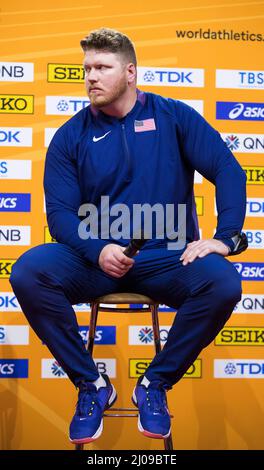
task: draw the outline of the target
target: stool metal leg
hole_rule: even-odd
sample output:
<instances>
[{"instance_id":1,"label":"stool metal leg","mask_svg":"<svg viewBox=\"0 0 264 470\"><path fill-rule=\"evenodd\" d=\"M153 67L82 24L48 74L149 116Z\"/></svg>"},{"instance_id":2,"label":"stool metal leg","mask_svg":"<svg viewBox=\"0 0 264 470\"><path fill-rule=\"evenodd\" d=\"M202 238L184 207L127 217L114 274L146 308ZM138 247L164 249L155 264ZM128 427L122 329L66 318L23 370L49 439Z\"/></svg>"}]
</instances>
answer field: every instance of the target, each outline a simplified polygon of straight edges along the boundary
<instances>
[{"instance_id":1,"label":"stool metal leg","mask_svg":"<svg viewBox=\"0 0 264 470\"><path fill-rule=\"evenodd\" d=\"M93 350L95 336L95 332L97 323L98 312L99 308L99 303L93 302L91 304L91 312L89 330L89 334L86 348L90 353L92 356Z\"/></svg>"},{"instance_id":2,"label":"stool metal leg","mask_svg":"<svg viewBox=\"0 0 264 470\"><path fill-rule=\"evenodd\" d=\"M150 305L150 307L152 315L152 322L154 339L154 343L156 354L157 354L162 351L161 350L160 335L159 327L158 308L159 304L153 304L155 305ZM165 450L173 450L173 443L171 434L169 434L171 435L164 439L164 446Z\"/></svg>"},{"instance_id":3,"label":"stool metal leg","mask_svg":"<svg viewBox=\"0 0 264 470\"><path fill-rule=\"evenodd\" d=\"M153 304L155 305L150 305L150 307L152 315L152 322L154 339L154 343L156 354L157 354L162 351L161 350L160 337L159 327L158 310L158 304Z\"/></svg>"},{"instance_id":4,"label":"stool metal leg","mask_svg":"<svg viewBox=\"0 0 264 470\"><path fill-rule=\"evenodd\" d=\"M83 450L84 448L84 444L75 444L75 450Z\"/></svg>"}]
</instances>

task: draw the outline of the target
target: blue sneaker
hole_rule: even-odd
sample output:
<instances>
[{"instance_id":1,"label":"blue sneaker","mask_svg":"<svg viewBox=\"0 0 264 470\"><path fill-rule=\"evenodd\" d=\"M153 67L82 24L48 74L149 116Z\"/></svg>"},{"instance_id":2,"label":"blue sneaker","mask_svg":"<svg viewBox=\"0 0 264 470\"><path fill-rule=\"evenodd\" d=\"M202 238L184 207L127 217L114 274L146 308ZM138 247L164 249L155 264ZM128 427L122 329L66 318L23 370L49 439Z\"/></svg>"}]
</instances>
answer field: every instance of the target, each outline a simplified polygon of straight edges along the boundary
<instances>
[{"instance_id":1,"label":"blue sneaker","mask_svg":"<svg viewBox=\"0 0 264 470\"><path fill-rule=\"evenodd\" d=\"M98 438L102 434L103 428L103 414L106 409L110 408L117 399L117 395L114 386L111 384L107 375L101 374L106 383L106 386L100 387L97 391L97 387L93 383L82 381L79 386L79 392L75 415L74 415L70 425L69 438L72 443L77 444L82 444L91 442Z\"/></svg>"},{"instance_id":2,"label":"blue sneaker","mask_svg":"<svg viewBox=\"0 0 264 470\"><path fill-rule=\"evenodd\" d=\"M139 411L138 426L139 431L143 433L145 436L153 438L162 439L169 437L171 430L170 416L167 405L166 391L162 383L159 380L151 381L147 387L141 384L142 376L139 380L133 392L132 401Z\"/></svg>"}]
</instances>

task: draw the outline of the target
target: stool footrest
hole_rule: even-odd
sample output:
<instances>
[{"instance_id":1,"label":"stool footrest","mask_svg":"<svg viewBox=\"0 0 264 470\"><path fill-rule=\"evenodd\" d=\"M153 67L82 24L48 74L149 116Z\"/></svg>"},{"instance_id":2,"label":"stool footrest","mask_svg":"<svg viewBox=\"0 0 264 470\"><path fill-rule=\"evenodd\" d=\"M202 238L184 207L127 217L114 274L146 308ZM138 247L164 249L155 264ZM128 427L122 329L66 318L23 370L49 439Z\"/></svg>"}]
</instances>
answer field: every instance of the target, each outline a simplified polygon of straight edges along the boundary
<instances>
[{"instance_id":1,"label":"stool footrest","mask_svg":"<svg viewBox=\"0 0 264 470\"><path fill-rule=\"evenodd\" d=\"M127 414L124 413L120 414L114 414L114 413L112 414L108 413L103 415L105 417L112 417L110 418L114 417L121 418L127 417L131 418L134 417L138 417L138 414L131 414L133 413Z\"/></svg>"}]
</instances>

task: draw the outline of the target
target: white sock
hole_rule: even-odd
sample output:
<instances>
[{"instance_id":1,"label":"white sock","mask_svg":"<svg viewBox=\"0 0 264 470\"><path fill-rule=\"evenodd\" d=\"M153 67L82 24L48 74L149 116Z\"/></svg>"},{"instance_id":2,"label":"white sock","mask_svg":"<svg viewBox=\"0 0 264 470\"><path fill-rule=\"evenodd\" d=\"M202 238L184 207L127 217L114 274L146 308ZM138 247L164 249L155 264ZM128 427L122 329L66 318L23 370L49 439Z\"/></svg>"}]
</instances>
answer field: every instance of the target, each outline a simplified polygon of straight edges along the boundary
<instances>
[{"instance_id":1,"label":"white sock","mask_svg":"<svg viewBox=\"0 0 264 470\"><path fill-rule=\"evenodd\" d=\"M146 377L147 376L144 376L140 384L141 385L143 385L147 388L150 382Z\"/></svg>"},{"instance_id":2,"label":"white sock","mask_svg":"<svg viewBox=\"0 0 264 470\"><path fill-rule=\"evenodd\" d=\"M104 387L106 386L106 382L102 376L100 375L98 379L93 382L92 383L97 387L97 391L100 387Z\"/></svg>"}]
</instances>

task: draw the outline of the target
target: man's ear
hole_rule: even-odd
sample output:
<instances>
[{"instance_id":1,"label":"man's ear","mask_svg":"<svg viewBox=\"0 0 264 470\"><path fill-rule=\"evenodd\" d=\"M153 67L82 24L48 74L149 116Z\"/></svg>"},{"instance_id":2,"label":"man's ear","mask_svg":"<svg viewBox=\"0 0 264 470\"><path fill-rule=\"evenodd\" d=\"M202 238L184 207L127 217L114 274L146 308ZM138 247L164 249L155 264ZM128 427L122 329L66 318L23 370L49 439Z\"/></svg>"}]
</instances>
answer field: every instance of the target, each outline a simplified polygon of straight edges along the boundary
<instances>
[{"instance_id":1,"label":"man's ear","mask_svg":"<svg viewBox=\"0 0 264 470\"><path fill-rule=\"evenodd\" d=\"M137 73L135 65L132 63L130 63L126 65L127 71L127 77L128 83L134 83L132 82L136 81L136 77Z\"/></svg>"}]
</instances>

